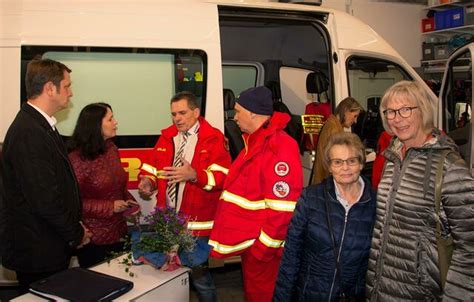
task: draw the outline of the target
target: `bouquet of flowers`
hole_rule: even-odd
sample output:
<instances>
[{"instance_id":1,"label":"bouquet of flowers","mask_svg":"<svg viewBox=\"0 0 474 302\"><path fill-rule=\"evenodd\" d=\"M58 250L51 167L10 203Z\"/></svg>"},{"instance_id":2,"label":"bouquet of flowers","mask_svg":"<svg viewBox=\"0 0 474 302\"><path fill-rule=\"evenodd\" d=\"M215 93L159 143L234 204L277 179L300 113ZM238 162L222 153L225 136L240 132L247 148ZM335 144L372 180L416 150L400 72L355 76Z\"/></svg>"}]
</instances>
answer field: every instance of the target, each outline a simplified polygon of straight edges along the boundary
<instances>
[{"instance_id":1,"label":"bouquet of flowers","mask_svg":"<svg viewBox=\"0 0 474 302\"><path fill-rule=\"evenodd\" d=\"M195 239L187 228L188 219L181 214L177 213L171 208L160 208L156 207L155 210L143 218L149 225L148 232L142 232L136 247L144 252L162 252L164 253L175 250L181 250L189 252L193 250L195 246Z\"/></svg>"},{"instance_id":2,"label":"bouquet of flowers","mask_svg":"<svg viewBox=\"0 0 474 302\"><path fill-rule=\"evenodd\" d=\"M197 240L187 228L187 224L190 219L168 207L164 208L156 207L152 212L144 217L144 221L148 224L144 229L138 227L138 231L132 232L130 240L130 247L131 251L127 257L125 257L122 263L126 265L126 272L133 276L133 274L130 270L130 265L145 263L164 270L171 271L176 269L182 265L192 267L199 265L207 261L208 255L211 247L205 242Z\"/></svg>"}]
</instances>

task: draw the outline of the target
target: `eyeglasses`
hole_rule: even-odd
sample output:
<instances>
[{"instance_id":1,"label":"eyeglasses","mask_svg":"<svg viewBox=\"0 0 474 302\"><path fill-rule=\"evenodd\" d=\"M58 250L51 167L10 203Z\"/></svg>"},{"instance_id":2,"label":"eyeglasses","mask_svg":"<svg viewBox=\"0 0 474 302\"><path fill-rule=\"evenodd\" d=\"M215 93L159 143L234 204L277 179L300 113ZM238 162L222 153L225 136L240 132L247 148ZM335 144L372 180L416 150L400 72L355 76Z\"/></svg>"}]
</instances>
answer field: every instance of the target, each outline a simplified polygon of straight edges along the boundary
<instances>
[{"instance_id":1,"label":"eyeglasses","mask_svg":"<svg viewBox=\"0 0 474 302\"><path fill-rule=\"evenodd\" d=\"M332 166L337 167L342 167L344 163L346 163L350 166L355 166L360 164L359 158L357 157L352 157L345 160L339 159L330 159L330 162Z\"/></svg>"},{"instance_id":2,"label":"eyeglasses","mask_svg":"<svg viewBox=\"0 0 474 302\"><path fill-rule=\"evenodd\" d=\"M388 120L392 120L395 119L397 112L401 118L407 118L411 116L413 111L411 110L419 108L416 106L414 107L403 107L396 110L391 109L387 109L383 111L383 113Z\"/></svg>"}]
</instances>

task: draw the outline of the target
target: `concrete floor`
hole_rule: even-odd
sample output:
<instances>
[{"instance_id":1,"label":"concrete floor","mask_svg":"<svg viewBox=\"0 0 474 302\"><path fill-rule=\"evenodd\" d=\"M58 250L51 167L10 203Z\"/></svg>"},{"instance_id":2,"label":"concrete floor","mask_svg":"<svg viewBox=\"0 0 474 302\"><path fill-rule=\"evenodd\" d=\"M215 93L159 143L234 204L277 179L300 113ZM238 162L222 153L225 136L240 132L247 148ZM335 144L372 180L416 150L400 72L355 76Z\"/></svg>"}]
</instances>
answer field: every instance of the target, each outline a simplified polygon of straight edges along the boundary
<instances>
[{"instance_id":1,"label":"concrete floor","mask_svg":"<svg viewBox=\"0 0 474 302\"><path fill-rule=\"evenodd\" d=\"M217 291L218 297L218 301L223 302L245 302L244 298L241 267L240 263L236 263L232 264L227 264L223 267L216 268L212 268L211 271ZM190 302L198 302L197 293L191 288L190 298Z\"/></svg>"}]
</instances>

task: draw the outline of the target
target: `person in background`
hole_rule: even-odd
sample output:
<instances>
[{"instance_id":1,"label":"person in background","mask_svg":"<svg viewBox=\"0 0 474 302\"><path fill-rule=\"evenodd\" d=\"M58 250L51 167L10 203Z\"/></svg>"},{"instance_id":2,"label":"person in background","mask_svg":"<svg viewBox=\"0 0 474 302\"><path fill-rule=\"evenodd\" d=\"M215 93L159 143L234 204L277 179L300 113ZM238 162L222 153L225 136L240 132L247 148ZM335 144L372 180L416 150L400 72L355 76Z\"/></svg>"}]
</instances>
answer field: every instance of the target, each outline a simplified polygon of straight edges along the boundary
<instances>
[{"instance_id":1,"label":"person in background","mask_svg":"<svg viewBox=\"0 0 474 302\"><path fill-rule=\"evenodd\" d=\"M162 207L168 206L192 219L188 223L188 227L199 240L207 242L214 223L214 218L218 201L231 159L225 142L224 135L217 129L212 127L200 114L196 98L191 92L181 92L172 97L170 104L173 123L174 124L163 130L150 158L141 167L142 171L140 175L139 192L144 198L149 198L157 191L157 206ZM205 264L193 268L190 275L192 284L197 290L199 301L217 301L217 295L216 289L206 262Z\"/></svg>"},{"instance_id":2,"label":"person in background","mask_svg":"<svg viewBox=\"0 0 474 302\"><path fill-rule=\"evenodd\" d=\"M379 137L377 144L376 157L373 163L371 182L372 184L372 188L376 190L381 179L384 165L385 161L385 158L383 154L384 150L389 146L392 137L387 131L383 131Z\"/></svg>"},{"instance_id":3,"label":"person in background","mask_svg":"<svg viewBox=\"0 0 474 302\"><path fill-rule=\"evenodd\" d=\"M350 128L353 124L357 122L357 119L360 113L363 109L361 105L352 97L347 97L339 103L339 104L336 108L335 113L329 116L320 132L317 146L316 159L313 168L312 184L319 184L326 178L329 176L329 172L323 163L324 149L330 137L337 133L344 132L344 128Z\"/></svg>"},{"instance_id":4,"label":"person in background","mask_svg":"<svg viewBox=\"0 0 474 302\"><path fill-rule=\"evenodd\" d=\"M285 247L275 290L274 301L339 301L344 297L350 301L365 301L365 278L375 216L375 195L368 180L360 176L365 160L365 148L357 135L343 132L332 135L324 150L323 162L331 175L320 184L310 186L304 190L297 204L285 242Z\"/></svg>"},{"instance_id":5,"label":"person in background","mask_svg":"<svg viewBox=\"0 0 474 302\"><path fill-rule=\"evenodd\" d=\"M5 191L5 235L1 243L4 249L2 260L3 266L16 272L21 291L27 291L31 283L68 268L72 253L78 248L88 243L91 233L81 225L81 203L77 182L70 164L64 144L56 128L54 114L68 107L72 95L70 74L71 70L62 63L47 59L33 60L28 64L25 81L28 100L24 103L7 132L3 147L3 172Z\"/></svg>"},{"instance_id":6,"label":"person in background","mask_svg":"<svg viewBox=\"0 0 474 302\"><path fill-rule=\"evenodd\" d=\"M377 215L374 229L367 276L367 294L371 301L399 301L403 300L434 301L474 301L474 181L451 139L434 127L434 102L423 87L418 83L409 81L401 81L390 87L383 96L380 107L383 124L386 131L394 136L389 146L384 153L386 162L377 193ZM449 268L443 286L444 275L438 264L438 247L437 240L443 238L452 238L453 242ZM435 187L437 182L441 187L441 206L438 214L435 209ZM442 174L436 172L439 166L443 169ZM436 181L436 174L443 176Z\"/></svg>"},{"instance_id":7,"label":"person in background","mask_svg":"<svg viewBox=\"0 0 474 302\"><path fill-rule=\"evenodd\" d=\"M209 243L212 247L211 257L225 258L241 254L245 297L248 302L256 301L260 302L271 301L273 294L287 228L303 186L303 172L297 142L283 131L290 118L288 114L273 111L272 93L267 87L255 87L246 90L240 94L235 106L235 120L244 134L245 147L232 164L225 182Z\"/></svg>"},{"instance_id":8,"label":"person in background","mask_svg":"<svg viewBox=\"0 0 474 302\"><path fill-rule=\"evenodd\" d=\"M117 124L110 105L105 103L94 103L86 106L80 112L73 134L68 144L70 150L69 157L78 181L83 206L82 215L84 224L93 234L90 244L78 251L78 259L81 267L87 268L102 262L108 257L123 250L124 238L128 232L124 212L132 207L138 213L138 205L127 189L128 174L122 168L117 148L111 139L116 136Z\"/></svg>"}]
</instances>

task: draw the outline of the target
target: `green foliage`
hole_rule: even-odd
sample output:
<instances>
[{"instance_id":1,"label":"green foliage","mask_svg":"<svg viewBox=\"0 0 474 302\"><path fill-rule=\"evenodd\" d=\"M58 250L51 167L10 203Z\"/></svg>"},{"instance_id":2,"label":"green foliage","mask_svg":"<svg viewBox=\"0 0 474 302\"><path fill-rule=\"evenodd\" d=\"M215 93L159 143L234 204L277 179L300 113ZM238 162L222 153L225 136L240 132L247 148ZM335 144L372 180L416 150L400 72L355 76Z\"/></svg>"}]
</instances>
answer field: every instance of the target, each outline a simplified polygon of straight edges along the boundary
<instances>
[{"instance_id":1,"label":"green foliage","mask_svg":"<svg viewBox=\"0 0 474 302\"><path fill-rule=\"evenodd\" d=\"M172 250L173 247L178 246L180 250L188 251L192 251L196 244L195 239L192 234L187 228L188 219L184 215L177 213L171 208L157 208L143 219L149 224L149 231L141 234L140 241L137 245L137 247L145 252L159 252L166 253Z\"/></svg>"}]
</instances>

